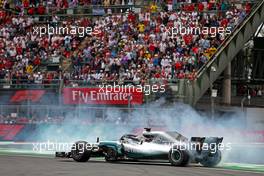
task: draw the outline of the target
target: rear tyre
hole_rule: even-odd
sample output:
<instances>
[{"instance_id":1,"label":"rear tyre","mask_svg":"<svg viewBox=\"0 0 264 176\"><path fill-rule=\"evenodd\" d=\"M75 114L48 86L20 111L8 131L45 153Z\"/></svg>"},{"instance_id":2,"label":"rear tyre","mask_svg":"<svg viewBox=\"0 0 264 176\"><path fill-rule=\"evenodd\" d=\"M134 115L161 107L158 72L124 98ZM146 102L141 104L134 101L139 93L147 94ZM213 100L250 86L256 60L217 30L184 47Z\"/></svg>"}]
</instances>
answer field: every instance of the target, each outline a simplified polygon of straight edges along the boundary
<instances>
[{"instance_id":1,"label":"rear tyre","mask_svg":"<svg viewBox=\"0 0 264 176\"><path fill-rule=\"evenodd\" d=\"M211 152L208 156L207 156L201 161L200 162L203 166L208 167L212 167L216 166L220 163L222 156L221 151L217 150L216 152L212 154Z\"/></svg>"},{"instance_id":2,"label":"rear tyre","mask_svg":"<svg viewBox=\"0 0 264 176\"><path fill-rule=\"evenodd\" d=\"M175 149L171 149L169 153L169 163L170 161L171 165L176 166L186 166L189 162L189 153L185 150Z\"/></svg>"},{"instance_id":3,"label":"rear tyre","mask_svg":"<svg viewBox=\"0 0 264 176\"><path fill-rule=\"evenodd\" d=\"M90 159L91 153L91 145L89 144L85 141L79 141L75 143L72 147L71 153L73 160L74 160L78 162L86 162Z\"/></svg>"},{"instance_id":4,"label":"rear tyre","mask_svg":"<svg viewBox=\"0 0 264 176\"><path fill-rule=\"evenodd\" d=\"M117 155L117 151L115 149L111 148L106 148L105 155L105 160L108 162L112 162L117 161L117 157L118 159Z\"/></svg>"}]
</instances>

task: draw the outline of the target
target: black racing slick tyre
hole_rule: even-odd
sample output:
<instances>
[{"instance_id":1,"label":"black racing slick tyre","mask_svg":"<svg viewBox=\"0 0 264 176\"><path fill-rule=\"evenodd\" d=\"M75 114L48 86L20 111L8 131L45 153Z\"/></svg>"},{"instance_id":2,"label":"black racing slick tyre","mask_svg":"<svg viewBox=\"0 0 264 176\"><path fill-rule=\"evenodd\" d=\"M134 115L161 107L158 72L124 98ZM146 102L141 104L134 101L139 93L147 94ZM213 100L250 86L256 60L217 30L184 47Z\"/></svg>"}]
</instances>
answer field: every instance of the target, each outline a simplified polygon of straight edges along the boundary
<instances>
[{"instance_id":1,"label":"black racing slick tyre","mask_svg":"<svg viewBox=\"0 0 264 176\"><path fill-rule=\"evenodd\" d=\"M112 162L117 161L118 155L116 150L112 148L106 148L105 155L105 160L108 162Z\"/></svg>"},{"instance_id":2,"label":"black racing slick tyre","mask_svg":"<svg viewBox=\"0 0 264 176\"><path fill-rule=\"evenodd\" d=\"M91 153L92 152L91 149L91 145L84 141L79 141L75 143L72 147L71 151L71 155L73 159L74 160L78 162L86 162L90 159Z\"/></svg>"},{"instance_id":3,"label":"black racing slick tyre","mask_svg":"<svg viewBox=\"0 0 264 176\"><path fill-rule=\"evenodd\" d=\"M217 150L215 153L211 153L207 156L201 161L200 162L203 166L208 167L212 167L216 166L220 163L222 156L221 151Z\"/></svg>"},{"instance_id":4,"label":"black racing slick tyre","mask_svg":"<svg viewBox=\"0 0 264 176\"><path fill-rule=\"evenodd\" d=\"M175 149L171 149L169 153L169 163L170 161L171 165L176 166L186 166L189 162L189 157L190 159L189 153L185 150Z\"/></svg>"}]
</instances>

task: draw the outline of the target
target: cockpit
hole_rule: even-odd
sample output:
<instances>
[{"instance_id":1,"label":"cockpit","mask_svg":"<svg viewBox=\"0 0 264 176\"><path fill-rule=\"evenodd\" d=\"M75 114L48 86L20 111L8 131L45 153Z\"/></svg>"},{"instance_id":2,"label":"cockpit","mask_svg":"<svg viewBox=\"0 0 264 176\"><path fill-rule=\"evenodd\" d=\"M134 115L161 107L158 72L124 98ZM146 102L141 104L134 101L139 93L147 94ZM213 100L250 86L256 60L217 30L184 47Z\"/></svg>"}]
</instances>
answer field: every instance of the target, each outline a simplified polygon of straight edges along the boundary
<instances>
[{"instance_id":1,"label":"cockpit","mask_svg":"<svg viewBox=\"0 0 264 176\"><path fill-rule=\"evenodd\" d=\"M140 144L141 144L144 142L160 144L171 143L173 143L181 141L188 141L188 139L182 135L176 132L164 132L156 131L158 132L153 131L155 132L144 132L140 135L136 136L137 135L128 134L121 137L120 140L121 143Z\"/></svg>"}]
</instances>

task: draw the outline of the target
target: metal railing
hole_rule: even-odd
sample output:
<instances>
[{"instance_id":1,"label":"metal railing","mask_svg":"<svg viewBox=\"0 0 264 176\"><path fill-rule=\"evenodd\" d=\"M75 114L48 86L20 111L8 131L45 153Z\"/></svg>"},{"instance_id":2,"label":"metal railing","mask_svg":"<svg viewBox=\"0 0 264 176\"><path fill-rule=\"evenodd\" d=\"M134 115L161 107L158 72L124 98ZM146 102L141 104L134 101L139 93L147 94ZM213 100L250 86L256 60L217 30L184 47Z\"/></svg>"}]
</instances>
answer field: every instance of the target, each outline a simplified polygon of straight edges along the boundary
<instances>
[{"instance_id":1,"label":"metal railing","mask_svg":"<svg viewBox=\"0 0 264 176\"><path fill-rule=\"evenodd\" d=\"M216 60L220 53L224 51L228 45L236 36L240 31L247 23L250 19L255 13L258 9L257 6L258 8L259 3L256 3L252 9L250 14L246 16L242 23L237 25L233 30L234 33L230 34L219 46L217 49L217 51L211 58L209 62L205 64L199 69L197 73L197 77L199 77L207 70L204 68L208 68L211 67L215 60ZM263 3L264 3L264 1L260 2Z\"/></svg>"},{"instance_id":2,"label":"metal railing","mask_svg":"<svg viewBox=\"0 0 264 176\"><path fill-rule=\"evenodd\" d=\"M64 85L67 87L75 86L80 87L94 86L105 85L136 85L141 85L141 83L140 81L126 80L68 80L68 82L69 84ZM150 79L146 81L145 80L144 84L176 84L180 81L177 79Z\"/></svg>"},{"instance_id":3,"label":"metal railing","mask_svg":"<svg viewBox=\"0 0 264 176\"><path fill-rule=\"evenodd\" d=\"M1 122L1 115L5 116L4 117L2 122L7 121L18 123L21 118L30 120L24 123L53 123L53 119L62 117L67 119L71 119L71 123L78 119L80 121L89 122L93 122L97 120L104 120L108 122L114 122L121 119L123 120L127 119L128 120L135 120L135 122L140 119L134 119L136 118L130 119L131 115L138 115L140 114L139 118L147 120L148 119L152 119L149 123L161 125L163 120L159 119L160 115L164 114L170 114L172 118L175 113L175 108L166 106L167 107L155 107L155 111L154 113L153 108L149 107L101 107L77 106L68 106L62 105L64 106L44 105L0 105L0 124ZM158 122L152 120L156 118ZM10 117L12 113L13 117Z\"/></svg>"},{"instance_id":4,"label":"metal railing","mask_svg":"<svg viewBox=\"0 0 264 176\"><path fill-rule=\"evenodd\" d=\"M198 71L196 80L190 84L186 86L187 88L185 92L185 96L189 98L184 101L194 105L209 87L212 89L213 85L212 84L218 77L226 67L229 62L231 62L239 50L243 48L245 42L247 42L254 33L257 27L261 24L261 20L263 20L263 8L264 2L263 0L259 3L254 6L250 14L239 24L236 27L232 34L228 36L218 49L218 50L211 59L211 60L201 67Z\"/></svg>"},{"instance_id":5,"label":"metal railing","mask_svg":"<svg viewBox=\"0 0 264 176\"><path fill-rule=\"evenodd\" d=\"M57 89L60 87L61 81L58 79L49 80L45 79L41 80L37 80L21 79L0 79L0 89Z\"/></svg>"},{"instance_id":6,"label":"metal railing","mask_svg":"<svg viewBox=\"0 0 264 176\"><path fill-rule=\"evenodd\" d=\"M54 16L52 15L56 14L56 16L89 16L104 15L108 14L109 10L110 10L112 14L119 13L124 13L128 11L126 10L144 9L148 7L145 5L111 5L107 6L101 5L90 5L88 6L79 6L71 8L67 8L47 7L46 10L47 10L44 15L38 14L36 14L30 15L26 13L24 13L24 16L44 17ZM19 15L20 13L13 9L5 9L5 10L14 14Z\"/></svg>"},{"instance_id":7,"label":"metal railing","mask_svg":"<svg viewBox=\"0 0 264 176\"><path fill-rule=\"evenodd\" d=\"M83 5L85 6L79 5L75 7L62 8L54 7L46 7L47 13L46 11L44 15L37 14L31 15L29 16L42 17L46 17L53 16L51 15L55 14L58 16L86 16L103 15L107 15L109 9L110 10L112 14L119 13L123 13L129 10L141 9L141 11L148 10L150 9L150 4L154 2L152 1L142 1L141 5L135 4L115 5ZM183 11L184 9L182 8L186 5L195 5L196 8L198 4L199 3L194 3L178 2L180 3L176 3L172 10L176 11L180 10ZM249 2L251 4L255 4L256 2L255 0L251 0L249 1L241 1L228 3L228 5L232 6L241 5L245 3L245 2ZM225 12L220 10L215 7L216 8L214 8L210 10L205 10L201 12L203 13L214 13ZM3 9L14 14L18 14L20 13L13 9ZM157 3L159 11L162 11L161 4ZM97 14L96 14L95 10L104 10ZM25 13L23 14L26 16L29 14Z\"/></svg>"}]
</instances>

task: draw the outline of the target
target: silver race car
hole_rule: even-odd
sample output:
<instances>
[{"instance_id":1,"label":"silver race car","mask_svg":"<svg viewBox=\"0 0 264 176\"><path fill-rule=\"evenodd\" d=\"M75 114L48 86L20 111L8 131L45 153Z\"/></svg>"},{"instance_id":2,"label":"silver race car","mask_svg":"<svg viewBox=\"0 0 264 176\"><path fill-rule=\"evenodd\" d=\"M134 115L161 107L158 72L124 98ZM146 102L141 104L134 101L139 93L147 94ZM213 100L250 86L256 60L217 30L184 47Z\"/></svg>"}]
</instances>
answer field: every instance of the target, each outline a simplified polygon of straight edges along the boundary
<instances>
[{"instance_id":1,"label":"silver race car","mask_svg":"<svg viewBox=\"0 0 264 176\"><path fill-rule=\"evenodd\" d=\"M199 163L207 167L213 167L217 165L221 160L221 152L219 149L223 139L222 137L193 137L189 140L182 135L176 132L153 131L149 128L145 128L145 130L142 134L138 135L128 134L124 135L117 141L101 141L100 142L98 138L97 141L94 145L84 141L79 141L74 144L70 152L56 152L56 157L71 158L78 162L84 162L88 161L92 157L105 157L105 160L113 162L117 161L126 160L166 160L170 162L172 166L185 166L189 163Z\"/></svg>"}]
</instances>

